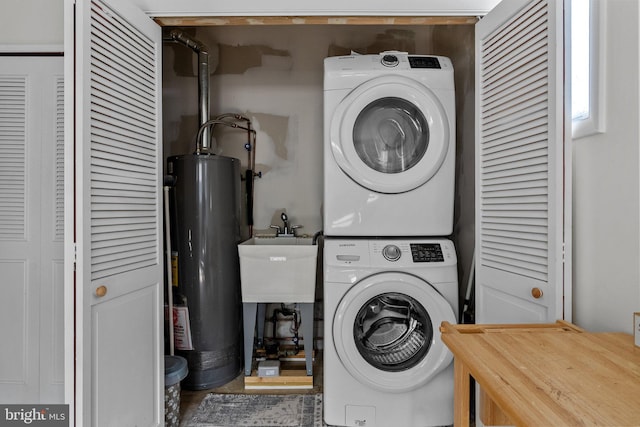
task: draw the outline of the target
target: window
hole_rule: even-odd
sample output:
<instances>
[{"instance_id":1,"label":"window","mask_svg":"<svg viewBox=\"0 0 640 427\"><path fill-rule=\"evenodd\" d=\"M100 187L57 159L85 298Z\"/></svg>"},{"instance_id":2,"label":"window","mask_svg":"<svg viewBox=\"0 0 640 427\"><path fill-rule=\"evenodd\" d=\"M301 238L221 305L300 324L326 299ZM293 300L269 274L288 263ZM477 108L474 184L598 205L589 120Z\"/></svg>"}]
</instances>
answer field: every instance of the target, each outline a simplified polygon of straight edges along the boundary
<instances>
[{"instance_id":1,"label":"window","mask_svg":"<svg viewBox=\"0 0 640 427\"><path fill-rule=\"evenodd\" d=\"M590 135L604 131L603 115L600 108L602 88L600 67L604 62L602 52L600 48L601 42L601 32L598 6L599 0L571 0L571 49L572 133L574 139Z\"/></svg>"}]
</instances>

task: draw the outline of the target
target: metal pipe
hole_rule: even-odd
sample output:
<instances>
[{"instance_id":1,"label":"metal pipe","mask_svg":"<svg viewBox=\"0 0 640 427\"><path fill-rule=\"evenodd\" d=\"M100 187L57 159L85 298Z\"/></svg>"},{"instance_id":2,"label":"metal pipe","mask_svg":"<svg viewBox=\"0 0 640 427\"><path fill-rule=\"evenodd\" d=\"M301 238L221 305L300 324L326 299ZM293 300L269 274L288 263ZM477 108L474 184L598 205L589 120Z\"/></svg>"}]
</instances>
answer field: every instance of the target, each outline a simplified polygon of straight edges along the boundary
<instances>
[{"instance_id":1,"label":"metal pipe","mask_svg":"<svg viewBox=\"0 0 640 427\"><path fill-rule=\"evenodd\" d=\"M178 29L173 29L168 34L168 40L178 42L188 47L198 54L198 83L199 125L201 126L209 120L210 112L209 73L209 52L207 46ZM206 127L202 133L202 138L196 142L198 147L197 151L210 151L210 147L211 135L209 127Z\"/></svg>"},{"instance_id":2,"label":"metal pipe","mask_svg":"<svg viewBox=\"0 0 640 427\"><path fill-rule=\"evenodd\" d=\"M164 210L165 226L166 252L166 268L167 290L168 319L169 339L169 353L172 357L174 354L174 333L173 310L173 287L171 247L170 217L169 196L170 187L165 185L164 188Z\"/></svg>"},{"instance_id":3,"label":"metal pipe","mask_svg":"<svg viewBox=\"0 0 640 427\"><path fill-rule=\"evenodd\" d=\"M217 124L219 124L230 127L244 130L248 130L250 132L255 133L255 131L248 126L242 126L235 123L228 121L220 120L216 119L212 119L207 121L201 125L198 132L196 136L196 142L201 139L201 137L204 133L206 131L213 127ZM204 150L200 149L203 148L197 145L196 148L196 153L200 154L203 150L205 152L209 149Z\"/></svg>"},{"instance_id":4,"label":"metal pipe","mask_svg":"<svg viewBox=\"0 0 640 427\"><path fill-rule=\"evenodd\" d=\"M201 134L208 128L212 133L216 125L222 125L247 131L247 142L244 144L247 151L247 169L245 173L247 202L247 224L249 228L249 235L253 238L253 228L254 224L253 215L254 183L256 174L255 172L256 132L252 127L250 118L234 113L227 113L218 116L213 119L207 121L201 125L196 138L196 143L200 138ZM243 121L246 122L245 126L237 124L233 120ZM202 152L199 146L196 145L196 154L201 154ZM234 119L232 120L224 120L226 119Z\"/></svg>"}]
</instances>

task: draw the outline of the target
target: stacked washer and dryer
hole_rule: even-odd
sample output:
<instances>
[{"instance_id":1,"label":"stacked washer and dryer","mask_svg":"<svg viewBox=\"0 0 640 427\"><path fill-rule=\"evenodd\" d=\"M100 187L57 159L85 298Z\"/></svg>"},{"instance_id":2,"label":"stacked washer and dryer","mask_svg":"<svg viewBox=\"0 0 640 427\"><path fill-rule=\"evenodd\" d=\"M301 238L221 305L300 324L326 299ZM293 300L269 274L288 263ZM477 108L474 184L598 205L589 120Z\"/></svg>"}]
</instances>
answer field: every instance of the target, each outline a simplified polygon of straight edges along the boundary
<instances>
[{"instance_id":1,"label":"stacked washer and dryer","mask_svg":"<svg viewBox=\"0 0 640 427\"><path fill-rule=\"evenodd\" d=\"M455 106L453 68L450 59L439 56L412 55L400 52L384 52L378 55L354 55L326 58L324 64L324 201L323 205L324 247L324 302L325 336L324 359L324 420L330 426L402 427L453 425L453 356L440 339L439 327L442 321L456 322L458 310L457 258L453 243L445 237L452 233L455 178Z\"/></svg>"}]
</instances>

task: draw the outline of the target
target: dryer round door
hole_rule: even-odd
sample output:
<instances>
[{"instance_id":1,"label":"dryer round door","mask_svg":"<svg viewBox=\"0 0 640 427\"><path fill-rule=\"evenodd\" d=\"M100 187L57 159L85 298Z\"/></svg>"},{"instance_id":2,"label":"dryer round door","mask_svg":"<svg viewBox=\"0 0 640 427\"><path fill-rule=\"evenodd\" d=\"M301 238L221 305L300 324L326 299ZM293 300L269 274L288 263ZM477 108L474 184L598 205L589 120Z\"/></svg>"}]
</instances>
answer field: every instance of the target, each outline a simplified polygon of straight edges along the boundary
<instances>
[{"instance_id":1,"label":"dryer round door","mask_svg":"<svg viewBox=\"0 0 640 427\"><path fill-rule=\"evenodd\" d=\"M400 193L412 190L424 184L438 171L446 156L450 141L449 123L444 108L432 91L415 80L401 76L384 76L367 81L348 94L337 107L331 119L330 136L333 156L339 167L357 183L371 190L382 193Z\"/></svg>"},{"instance_id":2,"label":"dryer round door","mask_svg":"<svg viewBox=\"0 0 640 427\"><path fill-rule=\"evenodd\" d=\"M367 386L387 392L401 392L413 390L423 385L452 362L452 354L440 339L439 328L442 321L457 323L450 303L427 282L410 274L395 272L385 272L368 277L354 285L344 296L338 306L333 321L333 339L337 354L341 362L351 375Z\"/></svg>"}]
</instances>

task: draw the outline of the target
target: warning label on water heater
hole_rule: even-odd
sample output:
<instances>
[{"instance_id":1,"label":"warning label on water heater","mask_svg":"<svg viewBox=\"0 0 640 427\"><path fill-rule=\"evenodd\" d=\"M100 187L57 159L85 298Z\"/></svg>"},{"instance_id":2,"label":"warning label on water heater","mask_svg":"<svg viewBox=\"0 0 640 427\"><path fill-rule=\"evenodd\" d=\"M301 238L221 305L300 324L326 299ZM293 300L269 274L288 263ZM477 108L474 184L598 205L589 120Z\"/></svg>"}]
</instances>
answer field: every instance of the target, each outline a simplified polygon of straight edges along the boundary
<instances>
[{"instance_id":1,"label":"warning label on water heater","mask_svg":"<svg viewBox=\"0 0 640 427\"><path fill-rule=\"evenodd\" d=\"M175 349L182 350L193 350L192 340L190 326L188 307L184 306L173 306L173 313L174 335L174 343Z\"/></svg>"}]
</instances>

